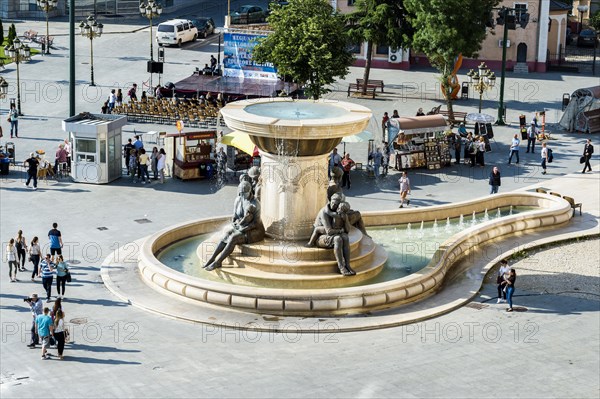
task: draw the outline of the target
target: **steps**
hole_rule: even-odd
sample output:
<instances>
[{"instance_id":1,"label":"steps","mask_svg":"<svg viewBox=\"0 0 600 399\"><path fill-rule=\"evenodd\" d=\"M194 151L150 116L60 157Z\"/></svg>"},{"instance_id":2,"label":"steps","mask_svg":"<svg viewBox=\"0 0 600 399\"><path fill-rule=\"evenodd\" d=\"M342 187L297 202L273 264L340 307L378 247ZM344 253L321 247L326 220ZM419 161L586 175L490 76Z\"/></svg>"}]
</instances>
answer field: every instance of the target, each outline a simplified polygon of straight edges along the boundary
<instances>
[{"instance_id":1,"label":"steps","mask_svg":"<svg viewBox=\"0 0 600 399\"><path fill-rule=\"evenodd\" d=\"M514 65L513 72L517 74L528 74L529 72L528 66L527 63L521 62L522 63L517 63Z\"/></svg>"},{"instance_id":2,"label":"steps","mask_svg":"<svg viewBox=\"0 0 600 399\"><path fill-rule=\"evenodd\" d=\"M370 237L365 236L358 230L353 228L349 233L351 266L356 273L356 276L344 276L339 272L337 263L332 249L313 248L304 247L305 243L297 241L283 242L267 239L259 243L241 245L223 263L223 267L213 272L222 279L230 283L261 287L302 289L319 288L333 288L354 285L378 274L387 260L387 253L383 248L374 243ZM197 250L197 254L202 262L208 259L216 247L221 235L214 235L200 245Z\"/></svg>"}]
</instances>

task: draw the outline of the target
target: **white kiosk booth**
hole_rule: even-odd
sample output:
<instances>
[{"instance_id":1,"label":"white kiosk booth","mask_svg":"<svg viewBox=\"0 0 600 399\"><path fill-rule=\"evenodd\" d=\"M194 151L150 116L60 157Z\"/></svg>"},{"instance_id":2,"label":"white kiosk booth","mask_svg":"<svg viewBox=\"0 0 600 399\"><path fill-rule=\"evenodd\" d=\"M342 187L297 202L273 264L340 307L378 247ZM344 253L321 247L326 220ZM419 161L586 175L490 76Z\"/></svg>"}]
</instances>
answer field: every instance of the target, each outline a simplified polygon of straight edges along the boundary
<instances>
[{"instance_id":1,"label":"white kiosk booth","mask_svg":"<svg viewBox=\"0 0 600 399\"><path fill-rule=\"evenodd\" d=\"M103 184L111 182L121 177L122 173L122 156L121 151L122 145L121 132L122 128L127 122L127 117L119 115L82 113L76 116L63 120L63 130L69 133L72 149L72 155L71 176L75 182L98 184Z\"/></svg>"}]
</instances>

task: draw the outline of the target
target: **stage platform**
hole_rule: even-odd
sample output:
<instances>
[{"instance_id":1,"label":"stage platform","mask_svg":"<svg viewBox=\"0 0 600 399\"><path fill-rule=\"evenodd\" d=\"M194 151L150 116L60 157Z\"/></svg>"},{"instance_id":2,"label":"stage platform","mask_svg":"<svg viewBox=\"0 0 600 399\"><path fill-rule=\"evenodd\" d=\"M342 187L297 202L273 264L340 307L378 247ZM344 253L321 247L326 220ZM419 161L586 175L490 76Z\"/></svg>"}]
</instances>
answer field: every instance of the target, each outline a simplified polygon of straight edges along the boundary
<instances>
[{"instance_id":1,"label":"stage platform","mask_svg":"<svg viewBox=\"0 0 600 399\"><path fill-rule=\"evenodd\" d=\"M281 80L264 80L230 77L192 74L192 75L175 83L175 94L179 97L194 97L198 94L205 95L207 91L214 94L221 93L233 99L267 97L277 96L285 87L286 93L294 93L297 89L297 85L293 83L285 83ZM162 91L164 95L170 97L173 91L165 88Z\"/></svg>"}]
</instances>

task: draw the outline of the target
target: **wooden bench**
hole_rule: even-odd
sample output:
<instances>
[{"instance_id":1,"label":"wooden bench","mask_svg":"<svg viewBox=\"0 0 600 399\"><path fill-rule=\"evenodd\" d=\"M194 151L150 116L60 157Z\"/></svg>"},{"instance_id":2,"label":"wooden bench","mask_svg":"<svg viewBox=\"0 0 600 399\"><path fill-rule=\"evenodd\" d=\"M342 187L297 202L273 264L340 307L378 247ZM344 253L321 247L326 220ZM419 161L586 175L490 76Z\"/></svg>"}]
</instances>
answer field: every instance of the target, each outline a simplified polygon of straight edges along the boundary
<instances>
[{"instance_id":1,"label":"wooden bench","mask_svg":"<svg viewBox=\"0 0 600 399\"><path fill-rule=\"evenodd\" d=\"M350 96L352 92L355 93L362 93L363 86L362 88L362 86L358 84L350 83L348 89L348 97ZM375 99L376 92L376 88L367 86L366 91L367 94L370 94L373 99Z\"/></svg>"},{"instance_id":2,"label":"wooden bench","mask_svg":"<svg viewBox=\"0 0 600 399\"><path fill-rule=\"evenodd\" d=\"M450 123L452 127L461 123L467 123L466 120L467 113L466 112L454 111L453 113L454 115L454 119L450 119L449 116L449 112L446 110L440 110L440 114L446 117Z\"/></svg>"},{"instance_id":3,"label":"wooden bench","mask_svg":"<svg viewBox=\"0 0 600 399\"><path fill-rule=\"evenodd\" d=\"M369 79L367 82L367 87L372 88L380 88L382 93L384 92L384 84L383 80L373 80ZM364 79L356 79L357 84L362 86L364 82Z\"/></svg>"},{"instance_id":4,"label":"wooden bench","mask_svg":"<svg viewBox=\"0 0 600 399\"><path fill-rule=\"evenodd\" d=\"M586 124L585 133L596 133L600 132L600 108L597 109L583 112L583 117L585 120L585 126Z\"/></svg>"},{"instance_id":5,"label":"wooden bench","mask_svg":"<svg viewBox=\"0 0 600 399\"><path fill-rule=\"evenodd\" d=\"M564 198L570 204L572 209L573 209L573 215L575 215L576 208L579 208L580 214L581 217L582 213L582 203L576 203L573 197L563 196L563 200Z\"/></svg>"}]
</instances>

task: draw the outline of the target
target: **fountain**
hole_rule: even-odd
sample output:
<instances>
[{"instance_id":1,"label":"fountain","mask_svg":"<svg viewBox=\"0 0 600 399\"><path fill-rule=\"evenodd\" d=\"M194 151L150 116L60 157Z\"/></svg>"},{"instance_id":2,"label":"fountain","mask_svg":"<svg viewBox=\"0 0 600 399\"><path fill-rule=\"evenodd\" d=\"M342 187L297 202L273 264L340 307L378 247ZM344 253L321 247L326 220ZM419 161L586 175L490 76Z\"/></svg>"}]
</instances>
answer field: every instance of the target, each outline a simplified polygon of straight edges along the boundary
<instances>
[{"instance_id":1,"label":"fountain","mask_svg":"<svg viewBox=\"0 0 600 399\"><path fill-rule=\"evenodd\" d=\"M425 222L433 221L434 236L443 235L436 221L446 219L446 233L453 233L449 218L458 218L458 231L450 239L437 237L435 253L425 266L416 267L396 259L389 268L397 268L406 274L399 276L384 272L388 254L379 243L356 228L351 228L348 237L350 263L356 274L346 276L339 272L333 249L305 247L312 231L315 217L327 202L327 155L345 136L361 133L371 118L371 111L359 105L335 101L293 101L289 99L272 99L247 100L230 103L221 110L224 121L230 128L247 135L260 150L262 163L260 214L266 235L262 241L239 245L213 272L200 269L217 248L223 226L231 223L231 217L220 217L187 222L153 234L142 243L138 266L142 280L154 289L201 303L248 312L267 314L308 316L356 314L394 307L432 295L441 288L445 277L455 263L467 251L479 244L479 236L489 240L518 231L561 223L572 217L571 207L564 200L533 193L507 193L464 202L417 209L362 212L365 226L406 226L405 237L417 236L420 240L426 236ZM190 257L180 256L178 260L190 262L194 273L187 273L168 267L156 257L193 236L203 236L201 242L194 247ZM553 208L536 211L540 216L517 215L498 219L494 224L477 225L476 212L482 212L488 207L507 207L512 205ZM403 241L404 228L392 228L385 232L392 242L385 243L386 247L424 244ZM464 214L472 211L471 228L465 229ZM411 223L420 223L418 233L412 229ZM182 253L178 248L171 258Z\"/></svg>"},{"instance_id":2,"label":"fountain","mask_svg":"<svg viewBox=\"0 0 600 399\"><path fill-rule=\"evenodd\" d=\"M483 221L485 222L489 221L489 216L487 207L484 212L484 214Z\"/></svg>"},{"instance_id":3,"label":"fountain","mask_svg":"<svg viewBox=\"0 0 600 399\"><path fill-rule=\"evenodd\" d=\"M498 218L502 217L501 210L498 206L497 211L496 218Z\"/></svg>"}]
</instances>

